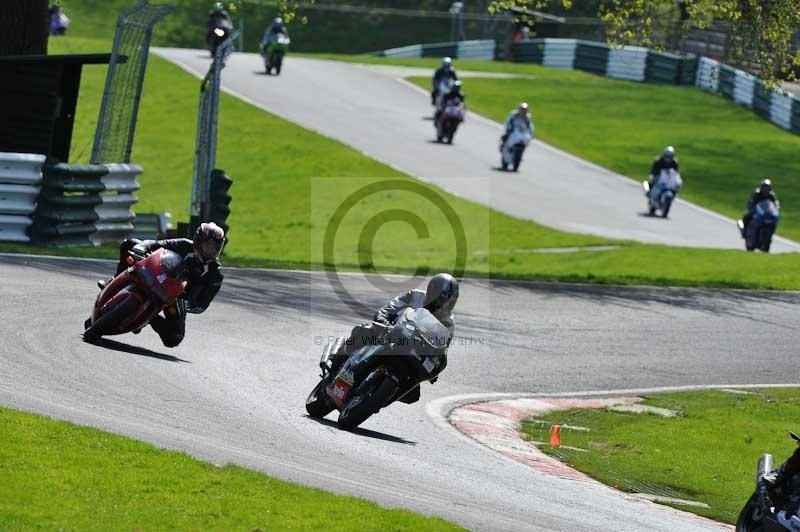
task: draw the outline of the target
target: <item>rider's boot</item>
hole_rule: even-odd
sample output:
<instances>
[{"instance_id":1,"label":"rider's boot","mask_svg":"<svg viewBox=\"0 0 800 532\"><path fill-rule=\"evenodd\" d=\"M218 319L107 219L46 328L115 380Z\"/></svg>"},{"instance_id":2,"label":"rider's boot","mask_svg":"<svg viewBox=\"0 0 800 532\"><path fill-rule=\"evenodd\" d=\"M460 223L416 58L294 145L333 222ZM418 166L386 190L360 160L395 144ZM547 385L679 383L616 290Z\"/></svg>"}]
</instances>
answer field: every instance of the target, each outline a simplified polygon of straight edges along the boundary
<instances>
[{"instance_id":1,"label":"rider's boot","mask_svg":"<svg viewBox=\"0 0 800 532\"><path fill-rule=\"evenodd\" d=\"M113 279L114 278L109 278L106 280L98 280L97 283L98 288L101 290L105 289L105 288Z\"/></svg>"}]
</instances>

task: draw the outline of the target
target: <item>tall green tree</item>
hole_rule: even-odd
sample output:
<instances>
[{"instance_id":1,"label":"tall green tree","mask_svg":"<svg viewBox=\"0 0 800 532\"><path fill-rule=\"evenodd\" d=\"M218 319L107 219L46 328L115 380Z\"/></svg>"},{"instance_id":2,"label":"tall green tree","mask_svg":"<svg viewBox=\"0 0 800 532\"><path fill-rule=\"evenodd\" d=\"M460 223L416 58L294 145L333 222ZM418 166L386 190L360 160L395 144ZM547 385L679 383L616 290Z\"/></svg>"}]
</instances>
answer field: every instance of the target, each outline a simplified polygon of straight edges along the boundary
<instances>
[{"instance_id":1,"label":"tall green tree","mask_svg":"<svg viewBox=\"0 0 800 532\"><path fill-rule=\"evenodd\" d=\"M2 0L0 7L0 55L43 54L47 53L47 46L49 30L48 0Z\"/></svg>"},{"instance_id":2,"label":"tall green tree","mask_svg":"<svg viewBox=\"0 0 800 532\"><path fill-rule=\"evenodd\" d=\"M714 21L728 26L730 38L724 59L738 63L755 65L763 78L772 83L781 78L794 79L796 70L800 67L800 50L794 49L791 38L800 31L800 0L600 0L597 15L606 23L610 42L614 44L630 44L657 47L664 42L664 36L678 30L705 29ZM493 0L489 8L490 13L515 8L546 10L555 4L569 9L573 0Z\"/></svg>"}]
</instances>

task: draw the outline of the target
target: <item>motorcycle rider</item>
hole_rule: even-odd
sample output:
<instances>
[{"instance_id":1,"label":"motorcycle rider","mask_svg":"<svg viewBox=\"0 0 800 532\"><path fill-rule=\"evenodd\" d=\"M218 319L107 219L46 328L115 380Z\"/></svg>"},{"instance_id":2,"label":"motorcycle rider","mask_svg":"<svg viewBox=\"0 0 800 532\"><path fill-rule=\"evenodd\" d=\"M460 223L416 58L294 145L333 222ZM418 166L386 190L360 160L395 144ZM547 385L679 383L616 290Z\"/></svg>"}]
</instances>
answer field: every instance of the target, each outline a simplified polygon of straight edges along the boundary
<instances>
[{"instance_id":1,"label":"motorcycle rider","mask_svg":"<svg viewBox=\"0 0 800 532\"><path fill-rule=\"evenodd\" d=\"M442 66L436 70L433 76L432 81L431 104L436 105L436 96L441 82L450 80L457 81L458 77L452 65L452 60L449 56L442 59Z\"/></svg>"},{"instance_id":2,"label":"motorcycle rider","mask_svg":"<svg viewBox=\"0 0 800 532\"><path fill-rule=\"evenodd\" d=\"M211 33L215 28L222 27L232 28L233 26L230 15L221 2L215 2L208 14L207 21L207 35Z\"/></svg>"},{"instance_id":3,"label":"motorcycle rider","mask_svg":"<svg viewBox=\"0 0 800 532\"><path fill-rule=\"evenodd\" d=\"M780 498L782 490L794 476L800 474L800 447L798 447L790 457L783 463L781 467L763 476L758 487L758 491L762 494L770 498L773 502Z\"/></svg>"},{"instance_id":4,"label":"motorcycle rider","mask_svg":"<svg viewBox=\"0 0 800 532\"><path fill-rule=\"evenodd\" d=\"M501 138L501 150L511 133L516 128L521 126L527 130L532 136L534 134L535 128L533 124L532 117L529 111L529 107L526 102L522 102L518 107L518 108L512 111L505 122L505 132Z\"/></svg>"},{"instance_id":5,"label":"motorcycle rider","mask_svg":"<svg viewBox=\"0 0 800 532\"><path fill-rule=\"evenodd\" d=\"M164 316L156 316L150 323L166 347L176 347L184 339L186 313L201 313L206 310L220 289L223 279L219 257L225 238L224 231L212 221L200 225L196 230L192 240L184 238L160 240L147 240L129 239L123 240L120 246L120 258L116 275L128 268L128 257L132 254L144 257L162 248L175 252L184 258L185 278L187 284L184 292L174 306L164 309ZM102 290L109 281L98 281L98 285Z\"/></svg>"},{"instance_id":6,"label":"motorcycle rider","mask_svg":"<svg viewBox=\"0 0 800 532\"><path fill-rule=\"evenodd\" d=\"M767 178L762 180L758 186L751 195L748 201L746 211L742 218L745 230L751 220L755 212L755 209L758 203L764 200L770 200L775 203L776 207L780 207L780 204L773 190L771 179Z\"/></svg>"},{"instance_id":7,"label":"motorcycle rider","mask_svg":"<svg viewBox=\"0 0 800 532\"><path fill-rule=\"evenodd\" d=\"M281 17L276 17L273 22L264 33L263 42L263 46L265 50L268 45L277 40L278 35L282 34L288 37L289 35L288 31Z\"/></svg>"},{"instance_id":8,"label":"motorcycle rider","mask_svg":"<svg viewBox=\"0 0 800 532\"><path fill-rule=\"evenodd\" d=\"M425 292L418 290L411 290L394 298L376 311L373 318L373 323L364 324L354 327L349 338L344 341L337 352L330 357L331 367L331 374L336 374L341 366L345 363L349 356L365 345L377 345L381 340L381 336L387 327L392 326L405 308L425 308L445 326L449 333L447 340L448 347L454 335L455 325L453 311L459 295L459 283L452 275L445 273L440 273L430 278ZM404 402L412 403L417 401L421 395L418 386L404 397ZM430 381L436 382L436 377Z\"/></svg>"},{"instance_id":9,"label":"motorcycle rider","mask_svg":"<svg viewBox=\"0 0 800 532\"><path fill-rule=\"evenodd\" d=\"M438 121L447 105L451 102L455 105L465 102L465 96L462 91L462 82L457 80L456 80L451 87L450 91L442 97L440 107L437 108L434 117L434 122L438 124Z\"/></svg>"},{"instance_id":10,"label":"motorcycle rider","mask_svg":"<svg viewBox=\"0 0 800 532\"><path fill-rule=\"evenodd\" d=\"M671 146L665 147L661 156L654 159L648 178L651 191L660 179L662 169L674 169L675 171L679 171L679 164L675 156L675 148Z\"/></svg>"}]
</instances>

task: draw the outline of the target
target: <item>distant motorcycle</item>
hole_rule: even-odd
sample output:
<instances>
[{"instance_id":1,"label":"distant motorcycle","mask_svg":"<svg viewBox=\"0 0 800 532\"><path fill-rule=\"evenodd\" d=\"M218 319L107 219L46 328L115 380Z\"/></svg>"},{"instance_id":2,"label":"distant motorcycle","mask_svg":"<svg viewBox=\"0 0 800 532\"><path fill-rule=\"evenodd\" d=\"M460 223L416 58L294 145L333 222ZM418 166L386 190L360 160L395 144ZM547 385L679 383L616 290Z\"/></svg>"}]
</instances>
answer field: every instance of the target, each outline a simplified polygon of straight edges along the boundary
<instances>
[{"instance_id":1,"label":"distant motorcycle","mask_svg":"<svg viewBox=\"0 0 800 532\"><path fill-rule=\"evenodd\" d=\"M780 219L779 207L775 202L769 199L764 199L757 204L750 222L745 226L743 219L738 220L738 225L742 236L745 240L745 246L748 252L758 249L764 252L769 252L773 236L776 230L778 222Z\"/></svg>"},{"instance_id":2,"label":"distant motorcycle","mask_svg":"<svg viewBox=\"0 0 800 532\"><path fill-rule=\"evenodd\" d=\"M464 121L465 108L463 102L460 101L456 102L450 101L446 103L444 108L435 124L437 141L452 144L453 138L459 125Z\"/></svg>"},{"instance_id":3,"label":"distant motorcycle","mask_svg":"<svg viewBox=\"0 0 800 532\"><path fill-rule=\"evenodd\" d=\"M643 181L643 187L648 200L648 212L651 216L655 215L656 211L660 211L663 218L667 218L674 200L682 186L682 180L680 174L674 169L663 169L655 185L651 188L648 181Z\"/></svg>"},{"instance_id":4,"label":"distant motorcycle","mask_svg":"<svg viewBox=\"0 0 800 532\"><path fill-rule=\"evenodd\" d=\"M212 57L214 57L219 46L231 35L233 28L229 22L223 20L219 25L209 30L206 36L206 40L207 48L210 52Z\"/></svg>"},{"instance_id":5,"label":"distant motorcycle","mask_svg":"<svg viewBox=\"0 0 800 532\"><path fill-rule=\"evenodd\" d=\"M276 75L280 75L283 59L288 50L291 41L289 37L280 32L275 39L269 43L261 43L260 47L260 51L265 63L265 73L270 76L274 69Z\"/></svg>"},{"instance_id":6,"label":"distant motorcycle","mask_svg":"<svg viewBox=\"0 0 800 532\"><path fill-rule=\"evenodd\" d=\"M102 336L123 334L141 329L145 326L161 311L174 305L176 300L184 291L186 284L181 278L184 271L183 258L177 253L161 248L146 257L132 256L128 258L129 267L107 284L97 297L92 315L85 323L84 340L91 343L97 342Z\"/></svg>"},{"instance_id":7,"label":"distant motorcycle","mask_svg":"<svg viewBox=\"0 0 800 532\"><path fill-rule=\"evenodd\" d=\"M771 454L763 454L758 461L756 472L756 489L740 512L736 524L735 532L800 532L800 517L796 514L800 506L800 474L790 479L787 486L781 488L778 494L768 494L759 489L763 477L774 469L773 458ZM791 437L800 445L800 436L794 433L790 433Z\"/></svg>"},{"instance_id":8,"label":"distant motorcycle","mask_svg":"<svg viewBox=\"0 0 800 532\"><path fill-rule=\"evenodd\" d=\"M518 171L525 149L532 140L531 132L525 127L518 125L509 133L504 143L502 143L500 148L501 154L501 167L506 171L510 165L514 172Z\"/></svg>"},{"instance_id":9,"label":"distant motorcycle","mask_svg":"<svg viewBox=\"0 0 800 532\"><path fill-rule=\"evenodd\" d=\"M306 400L306 410L311 417L322 418L335 409L339 410L338 423L340 427L347 430L355 428L381 409L396 401L403 402L406 395L422 382L436 377L447 366L446 354L448 331L427 309L407 309L402 312L393 326L386 327L377 344L364 346L350 356L336 374L331 371L330 356L334 354L344 339L340 339L326 345L319 364L322 371L320 380Z\"/></svg>"},{"instance_id":10,"label":"distant motorcycle","mask_svg":"<svg viewBox=\"0 0 800 532\"><path fill-rule=\"evenodd\" d=\"M65 35L68 29L70 22L70 20L61 8L59 8L51 13L49 31L50 35Z\"/></svg>"}]
</instances>

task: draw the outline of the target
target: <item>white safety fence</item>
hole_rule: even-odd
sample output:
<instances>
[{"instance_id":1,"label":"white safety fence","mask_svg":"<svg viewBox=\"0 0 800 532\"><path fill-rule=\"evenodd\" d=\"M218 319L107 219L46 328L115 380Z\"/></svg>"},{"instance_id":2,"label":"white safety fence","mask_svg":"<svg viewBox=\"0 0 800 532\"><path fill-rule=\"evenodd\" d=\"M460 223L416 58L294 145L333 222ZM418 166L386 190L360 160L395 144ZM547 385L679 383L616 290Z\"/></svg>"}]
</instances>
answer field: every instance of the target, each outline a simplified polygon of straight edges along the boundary
<instances>
[{"instance_id":1,"label":"white safety fence","mask_svg":"<svg viewBox=\"0 0 800 532\"><path fill-rule=\"evenodd\" d=\"M405 46L386 50L383 51L383 55L387 57L412 57L417 58L422 57L422 45L418 44L414 45Z\"/></svg>"},{"instance_id":2,"label":"white safety fence","mask_svg":"<svg viewBox=\"0 0 800 532\"><path fill-rule=\"evenodd\" d=\"M461 41L457 43L457 50L456 57L459 59L482 60L493 60L495 56L495 40L473 40L471 41Z\"/></svg>"},{"instance_id":3,"label":"white safety fence","mask_svg":"<svg viewBox=\"0 0 800 532\"><path fill-rule=\"evenodd\" d=\"M35 210L42 179L41 168L46 159L45 155L0 152L0 241L29 242L30 238L26 231L33 223L32 216Z\"/></svg>"},{"instance_id":4,"label":"white safety fence","mask_svg":"<svg viewBox=\"0 0 800 532\"><path fill-rule=\"evenodd\" d=\"M606 76L613 78L635 81L644 81L646 76L646 71L648 52L648 48L628 46L621 48L610 48L606 70Z\"/></svg>"}]
</instances>

